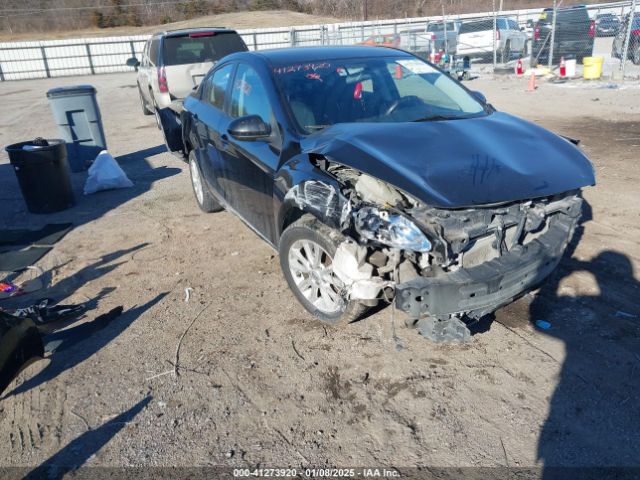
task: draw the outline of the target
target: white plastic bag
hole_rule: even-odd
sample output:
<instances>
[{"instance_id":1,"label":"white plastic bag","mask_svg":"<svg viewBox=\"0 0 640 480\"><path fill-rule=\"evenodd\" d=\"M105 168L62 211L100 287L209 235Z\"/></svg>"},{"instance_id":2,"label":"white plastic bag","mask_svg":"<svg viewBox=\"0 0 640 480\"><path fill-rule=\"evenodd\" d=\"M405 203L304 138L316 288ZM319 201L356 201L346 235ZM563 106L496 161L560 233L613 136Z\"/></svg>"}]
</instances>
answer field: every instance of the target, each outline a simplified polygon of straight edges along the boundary
<instances>
[{"instance_id":1,"label":"white plastic bag","mask_svg":"<svg viewBox=\"0 0 640 480\"><path fill-rule=\"evenodd\" d=\"M91 194L101 190L125 188L134 186L113 157L107 150L103 150L98 155L88 170L88 176L84 188L84 195Z\"/></svg>"}]
</instances>

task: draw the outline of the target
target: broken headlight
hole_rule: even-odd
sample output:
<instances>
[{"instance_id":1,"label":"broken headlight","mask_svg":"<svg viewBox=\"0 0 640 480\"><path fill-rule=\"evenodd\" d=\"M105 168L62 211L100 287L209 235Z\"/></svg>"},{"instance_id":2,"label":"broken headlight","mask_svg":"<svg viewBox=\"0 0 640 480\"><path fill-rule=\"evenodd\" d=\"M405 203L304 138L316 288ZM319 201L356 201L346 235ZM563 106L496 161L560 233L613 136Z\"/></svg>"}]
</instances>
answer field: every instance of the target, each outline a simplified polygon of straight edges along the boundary
<instances>
[{"instance_id":1,"label":"broken headlight","mask_svg":"<svg viewBox=\"0 0 640 480\"><path fill-rule=\"evenodd\" d=\"M430 251L432 247L431 242L416 225L405 216L370 206L359 209L355 214L355 223L356 229L361 236L370 240L374 240L388 246L400 249L423 252Z\"/></svg>"}]
</instances>

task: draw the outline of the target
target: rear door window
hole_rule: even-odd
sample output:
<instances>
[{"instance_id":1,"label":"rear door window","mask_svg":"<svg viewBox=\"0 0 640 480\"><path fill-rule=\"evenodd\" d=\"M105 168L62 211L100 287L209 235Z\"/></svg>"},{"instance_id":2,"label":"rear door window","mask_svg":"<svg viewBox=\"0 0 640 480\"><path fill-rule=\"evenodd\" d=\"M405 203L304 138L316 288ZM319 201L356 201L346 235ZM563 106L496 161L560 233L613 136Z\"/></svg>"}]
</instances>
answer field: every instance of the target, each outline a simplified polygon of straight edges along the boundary
<instances>
[{"instance_id":1,"label":"rear door window","mask_svg":"<svg viewBox=\"0 0 640 480\"><path fill-rule=\"evenodd\" d=\"M223 109L225 101L225 97L227 89L235 64L231 63L213 72L203 83L202 92L202 100L221 110Z\"/></svg>"},{"instance_id":2,"label":"rear door window","mask_svg":"<svg viewBox=\"0 0 640 480\"><path fill-rule=\"evenodd\" d=\"M518 24L515 20L509 19L508 22L509 29L514 30L520 30L520 28Z\"/></svg>"},{"instance_id":3,"label":"rear door window","mask_svg":"<svg viewBox=\"0 0 640 480\"><path fill-rule=\"evenodd\" d=\"M158 52L159 38L153 38L149 49L149 60L150 64L155 66L157 64L158 58Z\"/></svg>"},{"instance_id":4,"label":"rear door window","mask_svg":"<svg viewBox=\"0 0 640 480\"><path fill-rule=\"evenodd\" d=\"M194 33L176 36L170 36L165 38L163 48L163 52L164 64L168 66L208 62L214 62L231 53L248 50L246 46L239 35L235 33L225 32L194 32Z\"/></svg>"}]
</instances>

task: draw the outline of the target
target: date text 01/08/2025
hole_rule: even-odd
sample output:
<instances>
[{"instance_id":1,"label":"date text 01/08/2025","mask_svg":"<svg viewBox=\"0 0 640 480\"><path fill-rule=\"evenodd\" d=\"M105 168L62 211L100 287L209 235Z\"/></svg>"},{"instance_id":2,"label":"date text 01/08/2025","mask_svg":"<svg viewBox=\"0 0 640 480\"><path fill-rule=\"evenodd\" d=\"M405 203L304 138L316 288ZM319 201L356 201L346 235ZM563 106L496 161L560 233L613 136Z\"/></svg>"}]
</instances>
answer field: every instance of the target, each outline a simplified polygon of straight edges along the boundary
<instances>
[{"instance_id":1,"label":"date text 01/08/2025","mask_svg":"<svg viewBox=\"0 0 640 480\"><path fill-rule=\"evenodd\" d=\"M375 468L363 468L359 469L349 468L309 468L299 471L294 468L259 468L257 469L233 469L233 476L237 478L246 477L262 477L293 478L299 475L306 478L373 478L399 478L400 474L396 469Z\"/></svg>"}]
</instances>

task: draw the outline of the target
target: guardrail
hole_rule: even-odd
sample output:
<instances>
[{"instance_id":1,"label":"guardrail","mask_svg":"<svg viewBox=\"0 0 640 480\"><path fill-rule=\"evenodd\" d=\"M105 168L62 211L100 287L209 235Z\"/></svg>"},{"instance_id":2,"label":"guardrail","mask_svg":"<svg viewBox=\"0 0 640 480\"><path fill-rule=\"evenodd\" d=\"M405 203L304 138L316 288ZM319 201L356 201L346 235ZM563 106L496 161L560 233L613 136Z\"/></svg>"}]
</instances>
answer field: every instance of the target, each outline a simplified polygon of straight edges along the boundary
<instances>
[{"instance_id":1,"label":"guardrail","mask_svg":"<svg viewBox=\"0 0 640 480\"><path fill-rule=\"evenodd\" d=\"M149 35L40 41L36 42L10 42L0 43L0 81L76 75L83 75L132 71L124 64L130 56L140 56ZM424 17L329 24L286 27L267 29L250 29L238 30L250 50L296 46L335 44L357 44L374 35L397 34L403 31L425 27L427 23L442 21L442 16ZM537 19L542 8L445 16L447 21L482 19L493 22L496 15L512 17L523 27L528 21ZM603 13L610 12L620 16L629 10L632 0L589 5L591 12Z\"/></svg>"}]
</instances>

